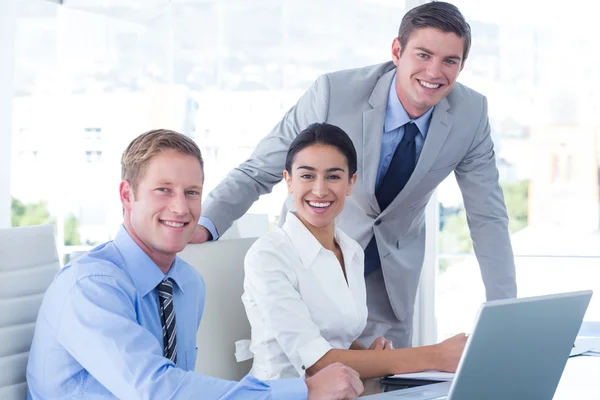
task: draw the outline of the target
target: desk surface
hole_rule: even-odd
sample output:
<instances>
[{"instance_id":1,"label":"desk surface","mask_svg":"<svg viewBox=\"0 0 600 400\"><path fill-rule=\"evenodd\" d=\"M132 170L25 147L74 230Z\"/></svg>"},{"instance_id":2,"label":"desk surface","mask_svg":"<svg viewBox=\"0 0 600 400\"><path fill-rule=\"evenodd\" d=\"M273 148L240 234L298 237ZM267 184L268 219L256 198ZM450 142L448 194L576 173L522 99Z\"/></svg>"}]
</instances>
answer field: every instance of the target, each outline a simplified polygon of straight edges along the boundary
<instances>
[{"instance_id":1,"label":"desk surface","mask_svg":"<svg viewBox=\"0 0 600 400\"><path fill-rule=\"evenodd\" d=\"M566 366L560 381L553 400L600 400L600 357L578 356L569 359ZM378 379L369 379L364 382L365 390L362 396L376 394L382 392Z\"/></svg>"},{"instance_id":2,"label":"desk surface","mask_svg":"<svg viewBox=\"0 0 600 400\"><path fill-rule=\"evenodd\" d=\"M553 400L571 400L575 399L582 400L596 400L600 399L600 357L578 356L579 357L570 358L565 368Z\"/></svg>"}]
</instances>

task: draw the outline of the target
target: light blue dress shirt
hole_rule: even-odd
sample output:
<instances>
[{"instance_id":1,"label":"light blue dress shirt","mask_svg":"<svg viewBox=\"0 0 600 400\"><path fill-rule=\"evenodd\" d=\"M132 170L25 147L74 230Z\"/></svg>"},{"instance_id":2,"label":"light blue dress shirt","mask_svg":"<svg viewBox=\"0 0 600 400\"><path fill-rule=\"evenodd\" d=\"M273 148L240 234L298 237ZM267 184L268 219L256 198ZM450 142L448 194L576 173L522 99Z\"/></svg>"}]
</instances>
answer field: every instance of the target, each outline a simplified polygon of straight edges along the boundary
<instances>
[{"instance_id":1,"label":"light blue dress shirt","mask_svg":"<svg viewBox=\"0 0 600 400\"><path fill-rule=\"evenodd\" d=\"M307 388L303 379L263 382L247 376L240 382L222 380L193 372L197 355L196 334L202 315L205 299L205 284L200 275L190 266L177 257L168 274L164 274L133 240L125 229L121 228L115 239L97 247L59 272L44 297L37 321L27 369L28 399L241 399L307 399ZM178 357L177 367L163 355L163 342L156 287L166 277L174 280L173 298L176 318Z\"/></svg>"},{"instance_id":2,"label":"light blue dress shirt","mask_svg":"<svg viewBox=\"0 0 600 400\"><path fill-rule=\"evenodd\" d=\"M395 89L396 83L396 78L395 74L389 90L384 123L379 166L376 181L376 188L379 187L390 165L394 153L404 134L404 125L410 122L414 122L419 129L420 134L415 137L416 144L416 158L418 161L429 127L434 107L430 108L427 112L418 118L413 120L409 116L399 100Z\"/></svg>"}]
</instances>

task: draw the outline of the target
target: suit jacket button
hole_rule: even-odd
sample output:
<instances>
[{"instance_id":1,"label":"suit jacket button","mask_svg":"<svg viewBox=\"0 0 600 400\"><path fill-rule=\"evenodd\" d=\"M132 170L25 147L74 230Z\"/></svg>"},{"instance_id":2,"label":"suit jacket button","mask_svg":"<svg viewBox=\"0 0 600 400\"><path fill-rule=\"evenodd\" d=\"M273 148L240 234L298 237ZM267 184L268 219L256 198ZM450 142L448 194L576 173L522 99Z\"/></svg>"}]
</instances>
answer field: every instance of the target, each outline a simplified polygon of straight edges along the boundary
<instances>
[{"instance_id":1,"label":"suit jacket button","mask_svg":"<svg viewBox=\"0 0 600 400\"><path fill-rule=\"evenodd\" d=\"M379 226L381 224L381 220L376 220L378 221L375 221L374 225L377 226Z\"/></svg>"}]
</instances>

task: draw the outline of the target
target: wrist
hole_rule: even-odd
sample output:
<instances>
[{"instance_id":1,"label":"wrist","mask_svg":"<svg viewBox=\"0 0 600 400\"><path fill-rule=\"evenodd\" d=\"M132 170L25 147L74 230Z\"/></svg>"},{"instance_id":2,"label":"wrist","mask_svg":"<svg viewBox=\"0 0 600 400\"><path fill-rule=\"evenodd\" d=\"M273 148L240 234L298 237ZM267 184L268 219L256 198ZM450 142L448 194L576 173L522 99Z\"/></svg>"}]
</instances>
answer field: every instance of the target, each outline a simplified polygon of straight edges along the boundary
<instances>
[{"instance_id":1,"label":"wrist","mask_svg":"<svg viewBox=\"0 0 600 400\"><path fill-rule=\"evenodd\" d=\"M311 395L313 391L312 385L312 381L310 377L305 377L305 379L304 379L307 389L307 400L311 400L312 399Z\"/></svg>"},{"instance_id":2,"label":"wrist","mask_svg":"<svg viewBox=\"0 0 600 400\"><path fill-rule=\"evenodd\" d=\"M442 346L439 344L433 344L435 345L426 346L427 350L427 355L422 359L426 363L425 370L441 370L443 365L444 355Z\"/></svg>"}]
</instances>

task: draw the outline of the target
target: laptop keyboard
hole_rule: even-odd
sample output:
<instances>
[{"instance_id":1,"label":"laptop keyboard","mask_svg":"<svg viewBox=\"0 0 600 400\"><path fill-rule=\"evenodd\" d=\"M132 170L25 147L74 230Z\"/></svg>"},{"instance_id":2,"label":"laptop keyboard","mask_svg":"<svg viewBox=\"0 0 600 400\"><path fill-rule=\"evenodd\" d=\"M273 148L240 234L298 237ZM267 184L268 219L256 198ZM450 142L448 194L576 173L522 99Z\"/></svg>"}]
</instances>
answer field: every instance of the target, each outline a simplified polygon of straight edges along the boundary
<instances>
[{"instance_id":1,"label":"laptop keyboard","mask_svg":"<svg viewBox=\"0 0 600 400\"><path fill-rule=\"evenodd\" d=\"M412 393L408 394L408 393L403 394L398 392L398 396L404 398L408 400L412 399L417 400L417 399L426 400L445 400L449 397L447 395L432 397L428 397L427 394L421 393Z\"/></svg>"}]
</instances>

